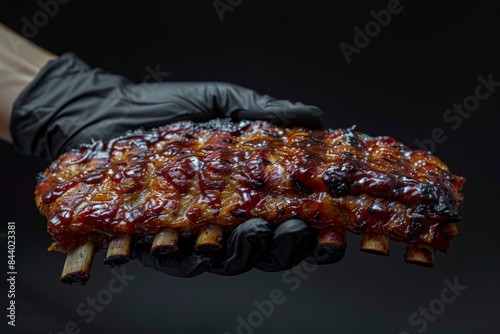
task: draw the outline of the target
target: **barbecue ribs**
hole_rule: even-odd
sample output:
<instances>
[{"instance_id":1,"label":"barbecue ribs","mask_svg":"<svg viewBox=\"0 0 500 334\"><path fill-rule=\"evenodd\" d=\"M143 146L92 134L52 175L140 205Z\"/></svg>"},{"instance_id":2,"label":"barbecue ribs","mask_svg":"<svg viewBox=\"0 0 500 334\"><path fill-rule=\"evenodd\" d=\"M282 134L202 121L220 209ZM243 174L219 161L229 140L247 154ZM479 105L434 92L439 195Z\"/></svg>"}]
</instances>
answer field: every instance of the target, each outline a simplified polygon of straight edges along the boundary
<instances>
[{"instance_id":1,"label":"barbecue ribs","mask_svg":"<svg viewBox=\"0 0 500 334\"><path fill-rule=\"evenodd\" d=\"M218 119L203 123L184 121L147 131L137 130L107 142L95 142L63 154L39 175L35 193L37 206L48 221L47 228L54 241L49 250L92 257L94 251L109 247L107 260L113 265L127 260L133 240L153 240L152 253L159 254L176 250L179 237L199 237L195 248L201 251L220 247L222 235L249 218L259 217L275 225L294 217L319 230L318 244L344 248L346 231L363 234L362 250L388 255L389 239L409 243L405 261L431 266L435 249L445 252L457 232L456 223L461 220L460 212L463 197L460 191L466 179L452 174L444 163L427 151L413 150L390 137L372 137L351 128L333 130L329 129L281 128L265 121L244 121L234 123L226 119ZM68 281L84 281L89 277L83 268L78 274L70 275Z\"/></svg>"}]
</instances>

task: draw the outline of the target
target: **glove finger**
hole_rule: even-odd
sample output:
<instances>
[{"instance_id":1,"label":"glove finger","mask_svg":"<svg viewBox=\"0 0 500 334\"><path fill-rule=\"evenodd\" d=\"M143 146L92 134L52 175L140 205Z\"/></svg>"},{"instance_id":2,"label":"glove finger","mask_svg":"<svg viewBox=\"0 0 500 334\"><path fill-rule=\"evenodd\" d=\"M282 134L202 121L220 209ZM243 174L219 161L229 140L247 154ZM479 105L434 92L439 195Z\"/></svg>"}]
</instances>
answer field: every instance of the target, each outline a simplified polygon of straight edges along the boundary
<instances>
[{"instance_id":1,"label":"glove finger","mask_svg":"<svg viewBox=\"0 0 500 334\"><path fill-rule=\"evenodd\" d=\"M321 119L324 113L316 106L305 105L299 102L293 103L287 100L278 100L265 95L256 100L259 107L251 109L243 110L237 114L240 119L260 119L267 120L279 126L289 127L294 126L302 126L310 128L317 128L321 127L322 123Z\"/></svg>"},{"instance_id":2,"label":"glove finger","mask_svg":"<svg viewBox=\"0 0 500 334\"><path fill-rule=\"evenodd\" d=\"M187 121L204 122L216 117L215 111L208 109L205 103L196 98L203 94L202 88L195 84L164 82L159 83L138 84L123 84L110 91L103 102L96 98L88 99L87 104L94 103L90 106L85 107L93 112L80 118L77 134L70 138L62 151L75 147L82 143L86 143L92 140L109 140L139 126L144 129L148 129L179 121ZM87 88L91 96L105 95L105 92L101 92L104 88L94 87L96 88ZM73 108L83 108L80 99L71 103ZM71 119L66 122L75 121Z\"/></svg>"},{"instance_id":3,"label":"glove finger","mask_svg":"<svg viewBox=\"0 0 500 334\"><path fill-rule=\"evenodd\" d=\"M280 224L276 229L273 234L270 251L256 264L255 268L267 272L273 272L285 270L291 268L303 260L306 255L309 243L309 228L303 221L296 219L291 219Z\"/></svg>"},{"instance_id":4,"label":"glove finger","mask_svg":"<svg viewBox=\"0 0 500 334\"><path fill-rule=\"evenodd\" d=\"M133 256L134 259L138 259L144 266L152 268L168 275L185 278L198 276L211 268L215 262L214 257L206 253L197 253L191 250L185 251L191 247L181 247L177 252L156 256L149 254L150 244L136 247Z\"/></svg>"},{"instance_id":5,"label":"glove finger","mask_svg":"<svg viewBox=\"0 0 500 334\"><path fill-rule=\"evenodd\" d=\"M268 249L272 233L269 223L261 219L255 218L247 221L241 224L233 231L228 239L222 256L219 263L210 268L209 272L216 274L229 276L243 273L253 268L257 262Z\"/></svg>"},{"instance_id":6,"label":"glove finger","mask_svg":"<svg viewBox=\"0 0 500 334\"><path fill-rule=\"evenodd\" d=\"M305 105L301 103L293 103L287 100L279 100L267 95L261 95L250 89L232 84L220 82L206 82L202 83L185 83L175 88L179 91L176 95L180 98L177 103L184 105L187 110L196 110L197 117L196 120L205 120L215 115L229 117L235 120L240 120L244 119L253 120L266 120L271 122L280 126L302 126L314 128L321 127L321 120L323 113L320 109L314 106Z\"/></svg>"}]
</instances>

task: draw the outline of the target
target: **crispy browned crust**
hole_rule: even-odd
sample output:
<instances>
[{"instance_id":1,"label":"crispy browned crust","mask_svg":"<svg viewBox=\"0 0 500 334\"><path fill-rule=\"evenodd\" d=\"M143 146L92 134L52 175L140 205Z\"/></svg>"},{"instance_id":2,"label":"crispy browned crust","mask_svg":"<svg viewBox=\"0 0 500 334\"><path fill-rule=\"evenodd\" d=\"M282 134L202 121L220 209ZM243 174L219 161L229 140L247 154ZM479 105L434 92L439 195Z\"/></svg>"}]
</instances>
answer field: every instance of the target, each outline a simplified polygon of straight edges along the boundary
<instances>
[{"instance_id":1,"label":"crispy browned crust","mask_svg":"<svg viewBox=\"0 0 500 334\"><path fill-rule=\"evenodd\" d=\"M445 252L457 232L455 223L461 220L460 213L463 197L460 191L466 179L452 174L446 165L436 157L424 151L414 150L389 137L372 137L352 129L326 129L280 128L263 121L233 123L228 120L217 120L206 123L180 122L148 131L136 131L108 142L97 142L63 154L41 174L35 192L37 206L48 222L47 226L54 242L52 250L67 252L89 240L98 249L107 247L112 237L123 233L142 238L150 238L165 228L171 228L183 235L196 236L208 226L222 226L227 232L248 218L260 217L275 225L295 216L317 229L331 228L376 236L382 234L393 240L430 246ZM384 250L385 240L366 240L367 244ZM217 245L212 239L207 245Z\"/></svg>"}]
</instances>

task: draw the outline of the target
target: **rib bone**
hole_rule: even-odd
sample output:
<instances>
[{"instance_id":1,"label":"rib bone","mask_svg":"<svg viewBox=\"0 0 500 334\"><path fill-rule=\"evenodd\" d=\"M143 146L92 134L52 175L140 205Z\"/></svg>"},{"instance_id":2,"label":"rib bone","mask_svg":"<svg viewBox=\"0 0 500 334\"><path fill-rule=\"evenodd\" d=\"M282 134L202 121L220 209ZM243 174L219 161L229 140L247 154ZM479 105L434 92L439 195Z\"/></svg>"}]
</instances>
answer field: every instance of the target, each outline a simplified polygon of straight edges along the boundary
<instances>
[{"instance_id":1,"label":"rib bone","mask_svg":"<svg viewBox=\"0 0 500 334\"><path fill-rule=\"evenodd\" d=\"M387 235L374 233L364 233L361 243L361 250L367 252L375 253L380 255L389 256L389 238Z\"/></svg>"},{"instance_id":2,"label":"rib bone","mask_svg":"<svg viewBox=\"0 0 500 334\"><path fill-rule=\"evenodd\" d=\"M329 226L320 230L317 240L318 244L323 247L342 248L346 248L347 243L346 238L347 238L347 234L346 230L341 229L334 227Z\"/></svg>"},{"instance_id":3,"label":"rib bone","mask_svg":"<svg viewBox=\"0 0 500 334\"><path fill-rule=\"evenodd\" d=\"M82 244L69 252L68 252L60 279L63 283L70 284L85 284L89 278L89 274L94 254L94 245L90 242L86 242Z\"/></svg>"},{"instance_id":4,"label":"rib bone","mask_svg":"<svg viewBox=\"0 0 500 334\"><path fill-rule=\"evenodd\" d=\"M172 228L165 227L159 232L155 235L152 246L150 252L153 255L159 255L168 253L176 251L178 248L179 232Z\"/></svg>"},{"instance_id":5,"label":"rib bone","mask_svg":"<svg viewBox=\"0 0 500 334\"><path fill-rule=\"evenodd\" d=\"M194 248L198 251L210 251L218 249L222 247L221 240L222 242L223 226L221 225L216 225L212 224L208 225L202 229L198 237Z\"/></svg>"},{"instance_id":6,"label":"rib bone","mask_svg":"<svg viewBox=\"0 0 500 334\"><path fill-rule=\"evenodd\" d=\"M408 244L406 249L405 260L407 263L418 264L423 266L432 267L434 264L434 255L435 251L433 247L428 245L422 244L413 244Z\"/></svg>"},{"instance_id":7,"label":"rib bone","mask_svg":"<svg viewBox=\"0 0 500 334\"><path fill-rule=\"evenodd\" d=\"M132 235L128 234L122 234L114 237L109 244L106 257L105 256L104 262L105 264L113 266L117 265L121 265L129 261L132 247Z\"/></svg>"}]
</instances>

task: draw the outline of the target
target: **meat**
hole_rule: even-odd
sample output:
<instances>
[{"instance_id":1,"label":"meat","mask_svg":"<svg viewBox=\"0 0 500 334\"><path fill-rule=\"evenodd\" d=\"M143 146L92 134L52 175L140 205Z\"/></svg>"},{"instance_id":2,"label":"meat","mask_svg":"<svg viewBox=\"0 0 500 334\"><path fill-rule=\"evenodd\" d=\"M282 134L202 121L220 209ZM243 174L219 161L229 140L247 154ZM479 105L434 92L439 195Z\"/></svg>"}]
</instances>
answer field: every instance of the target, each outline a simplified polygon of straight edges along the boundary
<instances>
[{"instance_id":1,"label":"meat","mask_svg":"<svg viewBox=\"0 0 500 334\"><path fill-rule=\"evenodd\" d=\"M362 250L388 255L389 239L409 243L406 261L432 266L433 249L445 252L457 233L456 223L461 220L460 212L463 198L461 191L465 179L451 173L446 165L428 152L412 149L389 137L372 137L350 128L333 130L327 129L281 128L263 121L244 121L234 123L227 119L217 119L206 123L180 122L148 131L138 130L107 142L97 142L63 154L39 175L35 193L37 207L47 219L47 228L55 243L48 249L71 254L84 245L96 250L107 248L109 263L114 264L126 261L132 239L152 241L152 254L176 251L179 237L198 237L196 248L201 251L220 247L221 238L245 220L258 216L276 225L290 218L298 218L319 231L318 242L322 245L345 247L345 231L363 234Z\"/></svg>"}]
</instances>

